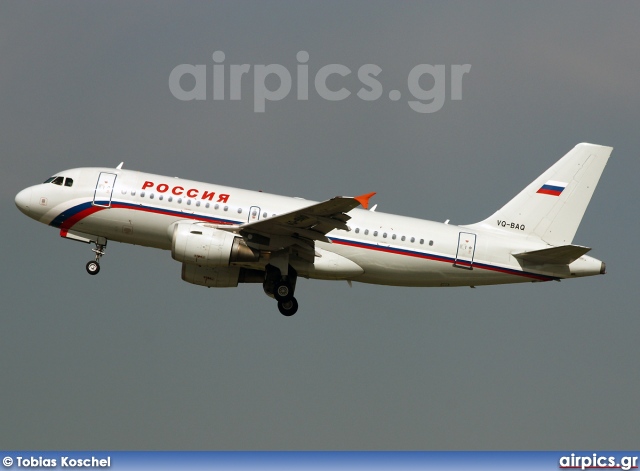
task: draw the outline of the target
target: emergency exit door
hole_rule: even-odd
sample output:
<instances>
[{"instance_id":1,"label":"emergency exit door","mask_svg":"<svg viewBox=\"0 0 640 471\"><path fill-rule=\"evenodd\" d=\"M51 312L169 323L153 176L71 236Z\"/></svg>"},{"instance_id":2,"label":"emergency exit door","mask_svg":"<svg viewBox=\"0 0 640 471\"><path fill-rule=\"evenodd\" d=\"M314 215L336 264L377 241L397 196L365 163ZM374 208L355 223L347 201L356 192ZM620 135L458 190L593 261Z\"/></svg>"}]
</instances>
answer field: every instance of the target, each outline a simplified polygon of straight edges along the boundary
<instances>
[{"instance_id":1,"label":"emergency exit door","mask_svg":"<svg viewBox=\"0 0 640 471\"><path fill-rule=\"evenodd\" d=\"M469 270L473 269L473 260L475 251L476 239L476 234L460 232L459 235L457 251L454 263L454 267L464 268Z\"/></svg>"},{"instance_id":2,"label":"emergency exit door","mask_svg":"<svg viewBox=\"0 0 640 471\"><path fill-rule=\"evenodd\" d=\"M250 209L248 217L248 222L252 222L260 220L260 207L255 206L251 206Z\"/></svg>"},{"instance_id":3,"label":"emergency exit door","mask_svg":"<svg viewBox=\"0 0 640 471\"><path fill-rule=\"evenodd\" d=\"M111 202L113 190L117 176L116 174L105 172L101 172L97 181L94 193L93 205L103 207L111 207Z\"/></svg>"}]
</instances>

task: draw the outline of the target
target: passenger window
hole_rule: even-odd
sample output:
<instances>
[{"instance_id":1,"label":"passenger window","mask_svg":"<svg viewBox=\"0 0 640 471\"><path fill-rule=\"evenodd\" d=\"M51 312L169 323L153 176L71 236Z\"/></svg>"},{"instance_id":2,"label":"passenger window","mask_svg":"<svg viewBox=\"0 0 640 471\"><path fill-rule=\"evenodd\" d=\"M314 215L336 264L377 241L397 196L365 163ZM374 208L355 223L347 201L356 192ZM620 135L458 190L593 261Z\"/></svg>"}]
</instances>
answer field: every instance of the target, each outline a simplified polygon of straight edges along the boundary
<instances>
[{"instance_id":1,"label":"passenger window","mask_svg":"<svg viewBox=\"0 0 640 471\"><path fill-rule=\"evenodd\" d=\"M72 187L73 183L73 179L69 178L66 178L64 184L64 186L68 187Z\"/></svg>"},{"instance_id":2,"label":"passenger window","mask_svg":"<svg viewBox=\"0 0 640 471\"><path fill-rule=\"evenodd\" d=\"M136 192L136 190L131 190L131 195L134 196L135 196Z\"/></svg>"},{"instance_id":3,"label":"passenger window","mask_svg":"<svg viewBox=\"0 0 640 471\"><path fill-rule=\"evenodd\" d=\"M393 240L396 240L396 234L393 234L392 237Z\"/></svg>"},{"instance_id":4,"label":"passenger window","mask_svg":"<svg viewBox=\"0 0 640 471\"><path fill-rule=\"evenodd\" d=\"M387 233L385 233L387 232L383 233L382 237L383 235L383 238L387 238Z\"/></svg>"},{"instance_id":5,"label":"passenger window","mask_svg":"<svg viewBox=\"0 0 640 471\"><path fill-rule=\"evenodd\" d=\"M149 196L150 199L154 199L154 195L152 192Z\"/></svg>"},{"instance_id":6,"label":"passenger window","mask_svg":"<svg viewBox=\"0 0 640 471\"><path fill-rule=\"evenodd\" d=\"M267 212L264 212L263 214L263 218L267 218L268 216Z\"/></svg>"},{"instance_id":7,"label":"passenger window","mask_svg":"<svg viewBox=\"0 0 640 471\"><path fill-rule=\"evenodd\" d=\"M168 198L168 202L172 202L173 200L172 196L169 196Z\"/></svg>"},{"instance_id":8,"label":"passenger window","mask_svg":"<svg viewBox=\"0 0 640 471\"><path fill-rule=\"evenodd\" d=\"M401 238L401 241L405 241L406 239L407 238L403 235Z\"/></svg>"},{"instance_id":9,"label":"passenger window","mask_svg":"<svg viewBox=\"0 0 640 471\"><path fill-rule=\"evenodd\" d=\"M374 237L377 237L378 235L378 231L374 231L373 234Z\"/></svg>"},{"instance_id":10,"label":"passenger window","mask_svg":"<svg viewBox=\"0 0 640 471\"><path fill-rule=\"evenodd\" d=\"M210 203L206 203L205 207L208 208L210 207Z\"/></svg>"},{"instance_id":11,"label":"passenger window","mask_svg":"<svg viewBox=\"0 0 640 471\"><path fill-rule=\"evenodd\" d=\"M238 208L237 212L240 214L241 212L242 214L242 208Z\"/></svg>"},{"instance_id":12,"label":"passenger window","mask_svg":"<svg viewBox=\"0 0 640 471\"><path fill-rule=\"evenodd\" d=\"M224 211L228 211L228 206L225 206L224 209Z\"/></svg>"},{"instance_id":13,"label":"passenger window","mask_svg":"<svg viewBox=\"0 0 640 471\"><path fill-rule=\"evenodd\" d=\"M182 198L178 198L177 201L178 204L181 204L182 202Z\"/></svg>"},{"instance_id":14,"label":"passenger window","mask_svg":"<svg viewBox=\"0 0 640 471\"><path fill-rule=\"evenodd\" d=\"M359 227L358 229L357 227L355 230L355 233L359 233L360 231Z\"/></svg>"},{"instance_id":15,"label":"passenger window","mask_svg":"<svg viewBox=\"0 0 640 471\"><path fill-rule=\"evenodd\" d=\"M199 207L201 203L199 202L201 201L197 201L195 205L198 207Z\"/></svg>"},{"instance_id":16,"label":"passenger window","mask_svg":"<svg viewBox=\"0 0 640 471\"><path fill-rule=\"evenodd\" d=\"M424 244L424 239L420 239L420 244Z\"/></svg>"},{"instance_id":17,"label":"passenger window","mask_svg":"<svg viewBox=\"0 0 640 471\"><path fill-rule=\"evenodd\" d=\"M61 177L56 177L51 183L62 186L64 179L64 177L59 176Z\"/></svg>"},{"instance_id":18,"label":"passenger window","mask_svg":"<svg viewBox=\"0 0 640 471\"><path fill-rule=\"evenodd\" d=\"M140 192L140 197L144 197L145 196L145 192L143 191Z\"/></svg>"},{"instance_id":19,"label":"passenger window","mask_svg":"<svg viewBox=\"0 0 640 471\"><path fill-rule=\"evenodd\" d=\"M187 205L191 205L191 201L189 198L187 201Z\"/></svg>"},{"instance_id":20,"label":"passenger window","mask_svg":"<svg viewBox=\"0 0 640 471\"><path fill-rule=\"evenodd\" d=\"M429 246L433 246L433 240L430 240L429 242Z\"/></svg>"},{"instance_id":21,"label":"passenger window","mask_svg":"<svg viewBox=\"0 0 640 471\"><path fill-rule=\"evenodd\" d=\"M159 200L163 200L163 196L161 193L159 196Z\"/></svg>"},{"instance_id":22,"label":"passenger window","mask_svg":"<svg viewBox=\"0 0 640 471\"><path fill-rule=\"evenodd\" d=\"M411 237L410 242L413 243L415 242L415 237Z\"/></svg>"},{"instance_id":23,"label":"passenger window","mask_svg":"<svg viewBox=\"0 0 640 471\"><path fill-rule=\"evenodd\" d=\"M217 210L219 209L219 204L215 204L214 209Z\"/></svg>"},{"instance_id":24,"label":"passenger window","mask_svg":"<svg viewBox=\"0 0 640 471\"><path fill-rule=\"evenodd\" d=\"M365 229L364 234L367 235L369 234L369 230L367 229Z\"/></svg>"}]
</instances>

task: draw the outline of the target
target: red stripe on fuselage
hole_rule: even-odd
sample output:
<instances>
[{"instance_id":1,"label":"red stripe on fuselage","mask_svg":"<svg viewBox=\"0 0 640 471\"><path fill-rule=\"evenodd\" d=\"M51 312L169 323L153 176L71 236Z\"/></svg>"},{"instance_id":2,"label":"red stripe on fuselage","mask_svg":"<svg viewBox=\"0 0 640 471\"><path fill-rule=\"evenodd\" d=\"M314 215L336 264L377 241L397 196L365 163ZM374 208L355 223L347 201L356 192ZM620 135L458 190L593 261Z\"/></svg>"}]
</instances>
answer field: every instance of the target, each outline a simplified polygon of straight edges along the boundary
<instances>
[{"instance_id":1,"label":"red stripe on fuselage","mask_svg":"<svg viewBox=\"0 0 640 471\"><path fill-rule=\"evenodd\" d=\"M225 220L220 220L214 217L201 216L201 215L161 209L130 204L112 202L111 209L124 209L144 212L161 215L197 220L199 221L227 225L236 223ZM109 207L91 205L64 220L60 225L60 235L65 237L70 229L76 224L83 219Z\"/></svg>"},{"instance_id":2,"label":"red stripe on fuselage","mask_svg":"<svg viewBox=\"0 0 640 471\"><path fill-rule=\"evenodd\" d=\"M205 216L193 213L186 213L181 211L167 210L152 207L118 203L113 202L111 207L117 209L125 209L150 213L187 219L192 219L204 222L226 225L237 224L237 222L222 220L209 216Z\"/></svg>"},{"instance_id":3,"label":"red stripe on fuselage","mask_svg":"<svg viewBox=\"0 0 640 471\"><path fill-rule=\"evenodd\" d=\"M97 206L91 206L75 214L67 219L60 225L61 235L66 235L70 228L81 220L97 212L108 208Z\"/></svg>"},{"instance_id":4,"label":"red stripe on fuselage","mask_svg":"<svg viewBox=\"0 0 640 471\"><path fill-rule=\"evenodd\" d=\"M407 256L440 262L449 263L454 263L454 259L450 257L436 255L389 247L332 238L332 242L336 244L381 252L390 254ZM183 213L175 211L167 211L160 209L149 207L112 202L112 208L133 210L168 216L178 216L182 218L198 220L205 222L215 222L219 224L232 224L234 223L209 217L205 219L196 214ZM70 228L81 220L97 212L109 208L105 207L92 205L65 220L60 226L60 236L66 236ZM481 263L475 263L472 265L476 268L535 279L542 281L550 281L553 277L518 271L513 269L503 268ZM469 263L460 261L461 265Z\"/></svg>"},{"instance_id":5,"label":"red stripe on fuselage","mask_svg":"<svg viewBox=\"0 0 640 471\"><path fill-rule=\"evenodd\" d=\"M388 253L397 255L401 255L441 262L454 264L455 260L450 257L440 256L399 249L395 249L390 247L378 246L336 239L332 239L332 243L336 244ZM474 262L473 267L485 270L498 272L511 275L535 279L541 281L551 281L553 277L518 271L513 269L499 267L482 263ZM459 265L471 266L471 263L467 261L457 261Z\"/></svg>"}]
</instances>

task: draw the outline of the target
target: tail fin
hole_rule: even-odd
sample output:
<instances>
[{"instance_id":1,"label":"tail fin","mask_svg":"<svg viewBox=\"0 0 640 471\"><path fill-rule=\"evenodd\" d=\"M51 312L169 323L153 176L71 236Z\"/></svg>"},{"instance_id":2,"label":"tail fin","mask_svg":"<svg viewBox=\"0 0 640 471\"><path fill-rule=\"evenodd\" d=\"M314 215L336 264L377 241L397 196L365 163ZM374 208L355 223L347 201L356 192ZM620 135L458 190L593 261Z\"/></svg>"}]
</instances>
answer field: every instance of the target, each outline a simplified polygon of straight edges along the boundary
<instances>
[{"instance_id":1,"label":"tail fin","mask_svg":"<svg viewBox=\"0 0 640 471\"><path fill-rule=\"evenodd\" d=\"M553 246L571 244L586 209L613 148L585 143L577 145L563 157L504 206L487 219L471 226L496 228L527 235L534 235Z\"/></svg>"}]
</instances>

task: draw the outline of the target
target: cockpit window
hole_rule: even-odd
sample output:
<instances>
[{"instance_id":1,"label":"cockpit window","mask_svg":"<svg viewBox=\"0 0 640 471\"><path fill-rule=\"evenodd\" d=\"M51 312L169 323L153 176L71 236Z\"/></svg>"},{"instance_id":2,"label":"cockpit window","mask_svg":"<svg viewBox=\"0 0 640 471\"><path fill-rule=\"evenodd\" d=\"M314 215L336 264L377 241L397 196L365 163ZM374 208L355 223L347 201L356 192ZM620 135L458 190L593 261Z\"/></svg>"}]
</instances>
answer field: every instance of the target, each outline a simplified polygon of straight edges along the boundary
<instances>
[{"instance_id":1,"label":"cockpit window","mask_svg":"<svg viewBox=\"0 0 640 471\"><path fill-rule=\"evenodd\" d=\"M69 178L66 178L62 176L52 176L45 181L44 184L51 183L61 186L72 187L73 185L73 179Z\"/></svg>"}]
</instances>

